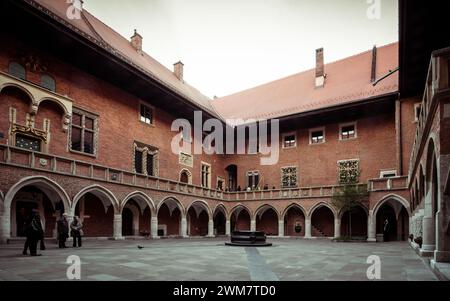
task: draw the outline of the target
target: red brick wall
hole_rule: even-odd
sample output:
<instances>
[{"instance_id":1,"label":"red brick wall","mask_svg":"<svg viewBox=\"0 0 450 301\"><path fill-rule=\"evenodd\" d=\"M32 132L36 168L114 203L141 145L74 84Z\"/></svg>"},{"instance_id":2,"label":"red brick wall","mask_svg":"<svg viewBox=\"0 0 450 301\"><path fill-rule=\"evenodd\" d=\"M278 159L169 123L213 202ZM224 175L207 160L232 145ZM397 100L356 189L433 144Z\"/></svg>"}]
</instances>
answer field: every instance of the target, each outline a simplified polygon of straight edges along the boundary
<instances>
[{"instance_id":1,"label":"red brick wall","mask_svg":"<svg viewBox=\"0 0 450 301\"><path fill-rule=\"evenodd\" d=\"M340 232L341 236L350 236L350 218L351 220L351 236L353 237L357 236L362 237L367 237L367 215L365 211L361 208L357 207L351 214L351 218L348 212L344 213L341 219L341 228Z\"/></svg>"},{"instance_id":2,"label":"red brick wall","mask_svg":"<svg viewBox=\"0 0 450 301\"><path fill-rule=\"evenodd\" d=\"M84 215L88 215L88 218L84 218L83 223L83 227L84 235L88 237L111 237L113 234L113 228L114 210L112 206L109 206L106 215L105 213L105 209L102 201L92 194L89 193L84 196Z\"/></svg>"},{"instance_id":3,"label":"red brick wall","mask_svg":"<svg viewBox=\"0 0 450 301\"><path fill-rule=\"evenodd\" d=\"M258 231L262 231L266 233L266 235L278 235L278 221L277 214L271 209L266 210L261 216L256 218L256 230Z\"/></svg>"},{"instance_id":4,"label":"red brick wall","mask_svg":"<svg viewBox=\"0 0 450 301\"><path fill-rule=\"evenodd\" d=\"M305 234L305 217L303 213L300 209L293 207L295 208L290 208L286 214L285 219L285 235L288 236L304 236ZM295 227L296 223L300 223L301 227L301 230L298 234L295 230Z\"/></svg>"},{"instance_id":5,"label":"red brick wall","mask_svg":"<svg viewBox=\"0 0 450 301\"><path fill-rule=\"evenodd\" d=\"M250 216L247 211L243 210L242 210L237 217L237 220L236 218L236 214L233 214L231 221L231 231L238 230L250 230Z\"/></svg>"},{"instance_id":6,"label":"red brick wall","mask_svg":"<svg viewBox=\"0 0 450 301\"><path fill-rule=\"evenodd\" d=\"M188 213L188 222L190 226L190 231L189 235L192 236L206 236L208 233L208 214L204 211L201 212L198 218L196 213L194 209L192 208L191 208Z\"/></svg>"},{"instance_id":7,"label":"red brick wall","mask_svg":"<svg viewBox=\"0 0 450 301\"><path fill-rule=\"evenodd\" d=\"M315 210L313 213L311 221L312 229L312 237L321 237L323 233L327 237L334 237L334 218L333 214L330 209L326 207L322 207ZM319 229L322 233L318 232Z\"/></svg>"},{"instance_id":8,"label":"red brick wall","mask_svg":"<svg viewBox=\"0 0 450 301\"><path fill-rule=\"evenodd\" d=\"M167 231L166 235L168 236L172 235L176 236L180 235L180 222L181 218L180 214L181 214L179 209L177 208L172 212L172 216L170 216L170 212L168 207L164 203L159 210L158 215L158 224L161 225L166 225L167 227Z\"/></svg>"}]
</instances>

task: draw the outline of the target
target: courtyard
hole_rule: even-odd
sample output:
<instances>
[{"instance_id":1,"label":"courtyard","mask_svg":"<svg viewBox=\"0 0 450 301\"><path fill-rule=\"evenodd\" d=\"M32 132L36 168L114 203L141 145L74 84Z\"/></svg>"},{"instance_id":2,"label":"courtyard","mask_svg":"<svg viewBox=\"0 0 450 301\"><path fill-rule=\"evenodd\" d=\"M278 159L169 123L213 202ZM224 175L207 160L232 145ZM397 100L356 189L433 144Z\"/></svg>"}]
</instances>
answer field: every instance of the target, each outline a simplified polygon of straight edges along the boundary
<instances>
[{"instance_id":1,"label":"courtyard","mask_svg":"<svg viewBox=\"0 0 450 301\"><path fill-rule=\"evenodd\" d=\"M78 255L81 260L81 281L271 281L367 281L366 271L369 266L366 262L369 255L378 255L381 260L381 281L433 281L437 279L426 264L406 242L370 243L339 243L324 239L311 240L299 239L269 239L273 247L255 248L225 247L225 239L178 239L106 241L85 241L82 249L58 249L56 244L47 241L47 250L40 252L44 255L39 257L22 256L22 244L18 242L0 246L0 280L15 281L29 280L48 281L67 280L66 271L69 266L66 262L69 255Z\"/></svg>"}]
</instances>

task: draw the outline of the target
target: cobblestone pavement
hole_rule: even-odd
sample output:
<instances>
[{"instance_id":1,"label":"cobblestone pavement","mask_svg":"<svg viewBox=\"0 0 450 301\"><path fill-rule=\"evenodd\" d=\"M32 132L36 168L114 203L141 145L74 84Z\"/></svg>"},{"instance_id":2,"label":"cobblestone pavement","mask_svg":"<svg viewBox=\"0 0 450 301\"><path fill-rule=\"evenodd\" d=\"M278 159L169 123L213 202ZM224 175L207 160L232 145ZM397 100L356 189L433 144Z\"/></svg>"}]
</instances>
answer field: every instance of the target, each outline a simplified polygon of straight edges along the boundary
<instances>
[{"instance_id":1,"label":"cobblestone pavement","mask_svg":"<svg viewBox=\"0 0 450 301\"><path fill-rule=\"evenodd\" d=\"M81 259L81 280L87 281L122 280L203 280L210 281L285 280L303 281L318 280L346 281L350 280L361 281L367 280L366 271L369 266L366 262L369 255L378 255L381 260L381 280L409 281L438 280L424 262L405 242L373 243L338 243L327 240L279 239L269 239L275 246L262 248L251 248L229 247L224 245L225 239L189 239L185 240L175 239L111 241L85 241L83 248L59 250L54 243L47 243L47 250L41 252L44 256L32 257L21 255L22 244L0 245L0 280L67 280L66 271L69 266L66 262L68 256L77 254ZM138 245L144 247L139 250Z\"/></svg>"}]
</instances>

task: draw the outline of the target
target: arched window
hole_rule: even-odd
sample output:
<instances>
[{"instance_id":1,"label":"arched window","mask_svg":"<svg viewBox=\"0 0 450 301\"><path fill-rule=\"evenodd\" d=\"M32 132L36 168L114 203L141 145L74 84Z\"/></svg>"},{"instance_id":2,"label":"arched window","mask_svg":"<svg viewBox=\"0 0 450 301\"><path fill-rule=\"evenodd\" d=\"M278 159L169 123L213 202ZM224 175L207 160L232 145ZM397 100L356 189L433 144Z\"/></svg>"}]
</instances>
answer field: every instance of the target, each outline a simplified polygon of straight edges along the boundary
<instances>
[{"instance_id":1,"label":"arched window","mask_svg":"<svg viewBox=\"0 0 450 301\"><path fill-rule=\"evenodd\" d=\"M180 173L180 180L178 180L182 183L191 184L192 182L192 175L190 171L186 169L183 169Z\"/></svg>"},{"instance_id":2,"label":"arched window","mask_svg":"<svg viewBox=\"0 0 450 301\"><path fill-rule=\"evenodd\" d=\"M21 79L25 80L26 78L26 72L24 67L20 64L16 62L10 62L9 67L9 73L14 76Z\"/></svg>"},{"instance_id":3,"label":"arched window","mask_svg":"<svg viewBox=\"0 0 450 301\"><path fill-rule=\"evenodd\" d=\"M41 86L51 91L56 91L56 86L55 81L51 76L47 75L42 75L41 78Z\"/></svg>"}]
</instances>

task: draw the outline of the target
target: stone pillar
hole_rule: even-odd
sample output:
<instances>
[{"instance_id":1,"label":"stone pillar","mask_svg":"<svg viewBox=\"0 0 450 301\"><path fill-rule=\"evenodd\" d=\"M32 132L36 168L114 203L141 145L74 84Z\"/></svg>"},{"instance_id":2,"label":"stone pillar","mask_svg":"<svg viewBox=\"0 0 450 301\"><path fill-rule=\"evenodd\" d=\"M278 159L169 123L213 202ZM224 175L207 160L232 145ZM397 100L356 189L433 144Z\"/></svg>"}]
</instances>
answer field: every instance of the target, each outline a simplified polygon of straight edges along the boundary
<instances>
[{"instance_id":1,"label":"stone pillar","mask_svg":"<svg viewBox=\"0 0 450 301\"><path fill-rule=\"evenodd\" d=\"M367 227L369 228L367 230L368 236L367 242L376 242L376 217L373 216L374 213L373 210L369 210Z\"/></svg>"},{"instance_id":2,"label":"stone pillar","mask_svg":"<svg viewBox=\"0 0 450 301\"><path fill-rule=\"evenodd\" d=\"M434 252L434 262L450 262L450 242L446 233L446 229L448 221L445 217L445 214L440 210L437 215L437 221L436 223L438 231L436 241L436 249Z\"/></svg>"},{"instance_id":3,"label":"stone pillar","mask_svg":"<svg viewBox=\"0 0 450 301\"><path fill-rule=\"evenodd\" d=\"M423 238L421 251L421 255L432 255L426 253L433 252L434 252L436 246L435 245L435 224L434 219L430 216L424 216L422 220L423 228Z\"/></svg>"},{"instance_id":4,"label":"stone pillar","mask_svg":"<svg viewBox=\"0 0 450 301\"><path fill-rule=\"evenodd\" d=\"M6 244L8 239L10 238L11 225L10 220L10 216L6 211L0 213L0 244Z\"/></svg>"},{"instance_id":5,"label":"stone pillar","mask_svg":"<svg viewBox=\"0 0 450 301\"><path fill-rule=\"evenodd\" d=\"M116 214L114 215L113 232L113 236L114 240L119 240L124 239L122 235L122 215L120 214Z\"/></svg>"},{"instance_id":6,"label":"stone pillar","mask_svg":"<svg viewBox=\"0 0 450 301\"><path fill-rule=\"evenodd\" d=\"M208 233L207 237L215 237L214 232L214 223L212 219L208 221Z\"/></svg>"},{"instance_id":7,"label":"stone pillar","mask_svg":"<svg viewBox=\"0 0 450 301\"><path fill-rule=\"evenodd\" d=\"M256 231L256 220L251 220L250 225L250 231Z\"/></svg>"},{"instance_id":8,"label":"stone pillar","mask_svg":"<svg viewBox=\"0 0 450 301\"><path fill-rule=\"evenodd\" d=\"M305 220L305 238L310 238L312 237L311 228L311 219L310 217L306 217Z\"/></svg>"},{"instance_id":9,"label":"stone pillar","mask_svg":"<svg viewBox=\"0 0 450 301\"><path fill-rule=\"evenodd\" d=\"M279 220L278 225L278 233L279 231L278 236L280 237L284 237L284 220Z\"/></svg>"},{"instance_id":10,"label":"stone pillar","mask_svg":"<svg viewBox=\"0 0 450 301\"><path fill-rule=\"evenodd\" d=\"M341 226L341 220L337 217L335 217L334 222L334 238L337 238L341 236L340 230Z\"/></svg>"},{"instance_id":11,"label":"stone pillar","mask_svg":"<svg viewBox=\"0 0 450 301\"><path fill-rule=\"evenodd\" d=\"M187 234L187 222L186 217L182 217L181 222L181 236L184 238L188 238L189 236Z\"/></svg>"},{"instance_id":12,"label":"stone pillar","mask_svg":"<svg viewBox=\"0 0 450 301\"><path fill-rule=\"evenodd\" d=\"M231 234L231 224L230 220L226 220L225 230L225 234L228 236L232 235Z\"/></svg>"},{"instance_id":13,"label":"stone pillar","mask_svg":"<svg viewBox=\"0 0 450 301\"><path fill-rule=\"evenodd\" d=\"M152 216L151 219L151 236L153 239L157 239L159 238L158 233L158 220L157 216Z\"/></svg>"}]
</instances>

